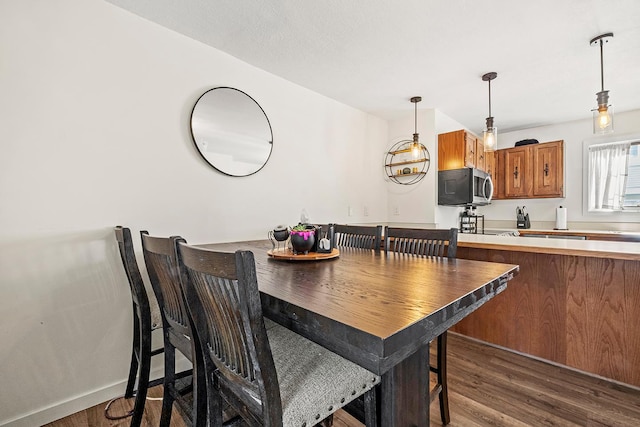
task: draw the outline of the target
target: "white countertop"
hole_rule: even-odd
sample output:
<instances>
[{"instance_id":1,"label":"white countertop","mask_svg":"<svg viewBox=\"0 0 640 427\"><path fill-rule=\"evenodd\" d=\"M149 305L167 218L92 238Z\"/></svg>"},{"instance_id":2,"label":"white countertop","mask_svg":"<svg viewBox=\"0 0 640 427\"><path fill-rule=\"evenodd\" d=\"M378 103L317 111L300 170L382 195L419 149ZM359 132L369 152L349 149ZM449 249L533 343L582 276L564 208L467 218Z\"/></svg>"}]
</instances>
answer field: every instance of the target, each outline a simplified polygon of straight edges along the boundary
<instances>
[{"instance_id":1,"label":"white countertop","mask_svg":"<svg viewBox=\"0 0 640 427\"><path fill-rule=\"evenodd\" d=\"M551 229L541 229L529 228L531 229L517 230L520 231L524 231L530 233L538 233L540 234L557 233L584 234L587 235L591 234L614 235L619 235L640 236L640 232L629 231L607 230L598 230L576 229L567 229L563 230Z\"/></svg>"},{"instance_id":2,"label":"white countertop","mask_svg":"<svg viewBox=\"0 0 640 427\"><path fill-rule=\"evenodd\" d=\"M636 242L627 242L592 240L550 239L534 237L510 236L505 236L458 233L458 246L463 247L469 247L528 252L558 254L589 256L601 258L606 258L640 260L640 244Z\"/></svg>"}]
</instances>

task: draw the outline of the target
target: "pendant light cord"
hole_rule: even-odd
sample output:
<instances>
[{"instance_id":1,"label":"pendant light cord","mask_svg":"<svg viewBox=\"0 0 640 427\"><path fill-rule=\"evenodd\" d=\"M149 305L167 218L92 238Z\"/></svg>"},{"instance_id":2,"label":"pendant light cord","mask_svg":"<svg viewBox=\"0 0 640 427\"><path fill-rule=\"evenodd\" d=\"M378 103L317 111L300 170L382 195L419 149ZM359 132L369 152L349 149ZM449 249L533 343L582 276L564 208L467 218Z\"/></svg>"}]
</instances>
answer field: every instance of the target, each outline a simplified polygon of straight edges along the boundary
<instances>
[{"instance_id":1,"label":"pendant light cord","mask_svg":"<svg viewBox=\"0 0 640 427\"><path fill-rule=\"evenodd\" d=\"M603 41L601 38L599 41L600 46L601 70L601 91L604 91L604 80L603 61Z\"/></svg>"},{"instance_id":2,"label":"pendant light cord","mask_svg":"<svg viewBox=\"0 0 640 427\"><path fill-rule=\"evenodd\" d=\"M590 40L590 44L592 47L595 43L599 43L600 53L600 60L601 82L601 92L605 92L604 85L604 58L603 60L604 54L604 43L606 43L608 38L613 37L613 33L607 33L597 36Z\"/></svg>"},{"instance_id":3,"label":"pendant light cord","mask_svg":"<svg viewBox=\"0 0 640 427\"><path fill-rule=\"evenodd\" d=\"M417 102L414 102L414 134L417 134Z\"/></svg>"},{"instance_id":4,"label":"pendant light cord","mask_svg":"<svg viewBox=\"0 0 640 427\"><path fill-rule=\"evenodd\" d=\"M491 112L491 80L488 81L489 97L489 117L492 117Z\"/></svg>"}]
</instances>

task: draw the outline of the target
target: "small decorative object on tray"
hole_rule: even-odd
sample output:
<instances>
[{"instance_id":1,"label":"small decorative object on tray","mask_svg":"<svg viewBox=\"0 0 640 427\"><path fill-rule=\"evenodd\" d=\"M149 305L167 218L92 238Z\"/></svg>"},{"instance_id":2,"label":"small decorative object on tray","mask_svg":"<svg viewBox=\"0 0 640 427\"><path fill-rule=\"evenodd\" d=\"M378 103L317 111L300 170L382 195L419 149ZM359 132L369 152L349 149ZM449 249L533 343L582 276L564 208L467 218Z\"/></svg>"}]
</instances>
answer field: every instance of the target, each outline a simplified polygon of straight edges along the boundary
<instances>
[{"instance_id":1,"label":"small decorative object on tray","mask_svg":"<svg viewBox=\"0 0 640 427\"><path fill-rule=\"evenodd\" d=\"M290 238L293 254L308 254L314 247L317 248L316 239L316 227L310 224L299 224L292 228L290 234Z\"/></svg>"},{"instance_id":2,"label":"small decorative object on tray","mask_svg":"<svg viewBox=\"0 0 640 427\"><path fill-rule=\"evenodd\" d=\"M272 244L274 250L279 249L281 244L285 249L287 246L287 240L290 235L290 231L289 227L282 225L278 225L272 230L268 231L268 237Z\"/></svg>"},{"instance_id":3,"label":"small decorative object on tray","mask_svg":"<svg viewBox=\"0 0 640 427\"><path fill-rule=\"evenodd\" d=\"M291 228L283 226L279 226L269 231L268 236L274 248L268 252L269 256L280 259L294 260L312 260L333 258L338 256L339 252L335 247L335 240L333 230L333 225L329 225L327 230L323 230L324 227L302 222Z\"/></svg>"}]
</instances>

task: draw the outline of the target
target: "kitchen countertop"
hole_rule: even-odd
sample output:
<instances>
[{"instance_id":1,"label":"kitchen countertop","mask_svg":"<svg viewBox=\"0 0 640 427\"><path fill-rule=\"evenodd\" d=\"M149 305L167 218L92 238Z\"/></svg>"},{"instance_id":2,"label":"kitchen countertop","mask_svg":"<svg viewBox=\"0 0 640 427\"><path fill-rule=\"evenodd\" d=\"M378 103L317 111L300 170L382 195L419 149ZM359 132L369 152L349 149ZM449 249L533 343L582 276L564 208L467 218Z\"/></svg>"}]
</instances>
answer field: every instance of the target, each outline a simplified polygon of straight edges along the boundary
<instances>
[{"instance_id":1,"label":"kitchen countertop","mask_svg":"<svg viewBox=\"0 0 640 427\"><path fill-rule=\"evenodd\" d=\"M565 230L549 229L519 229L517 230L521 235L532 234L537 234L565 236L582 236L604 238L610 237L614 239L617 237L622 237L640 241L640 232L622 231L596 230L591 230L569 229Z\"/></svg>"},{"instance_id":2,"label":"kitchen countertop","mask_svg":"<svg viewBox=\"0 0 640 427\"><path fill-rule=\"evenodd\" d=\"M563 234L568 235L633 236L640 238L640 232L593 230L580 230L576 229L564 230L538 229L519 229L506 227L498 229L494 228L486 228L485 232L494 234L478 234L458 233L458 247L464 247L536 253L585 256L589 257L640 261L640 242L626 242L610 240L580 240L556 238L549 238L514 236L500 236L496 233L529 232L533 234ZM390 223L380 223L392 227L415 228L436 228L435 224L411 223ZM372 225L368 223L358 225Z\"/></svg>"},{"instance_id":3,"label":"kitchen countertop","mask_svg":"<svg viewBox=\"0 0 640 427\"><path fill-rule=\"evenodd\" d=\"M565 255L574 255L601 258L623 259L640 261L640 245L636 242L626 242L598 240L549 239L533 237L486 235L458 233L458 246L474 248L503 250L523 252L543 253ZM548 234L548 231L537 230L542 234ZM526 231L534 231L530 229Z\"/></svg>"}]
</instances>

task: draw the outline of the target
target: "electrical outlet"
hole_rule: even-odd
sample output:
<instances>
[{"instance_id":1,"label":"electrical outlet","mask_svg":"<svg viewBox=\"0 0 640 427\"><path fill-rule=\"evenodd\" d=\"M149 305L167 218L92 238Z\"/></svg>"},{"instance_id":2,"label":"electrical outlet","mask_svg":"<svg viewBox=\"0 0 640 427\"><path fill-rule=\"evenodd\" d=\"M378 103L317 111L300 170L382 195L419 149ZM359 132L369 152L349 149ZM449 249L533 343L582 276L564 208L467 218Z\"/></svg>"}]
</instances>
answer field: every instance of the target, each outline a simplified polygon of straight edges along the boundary
<instances>
[{"instance_id":1,"label":"electrical outlet","mask_svg":"<svg viewBox=\"0 0 640 427\"><path fill-rule=\"evenodd\" d=\"M368 216L369 214L369 210L367 206L364 206L363 210L363 214L364 216Z\"/></svg>"},{"instance_id":2,"label":"electrical outlet","mask_svg":"<svg viewBox=\"0 0 640 427\"><path fill-rule=\"evenodd\" d=\"M353 210L351 206L348 206L348 215L349 217L353 216Z\"/></svg>"},{"instance_id":3,"label":"electrical outlet","mask_svg":"<svg viewBox=\"0 0 640 427\"><path fill-rule=\"evenodd\" d=\"M394 209L394 210L393 214L397 216L397 215L401 215L400 214L399 206L395 206Z\"/></svg>"}]
</instances>

